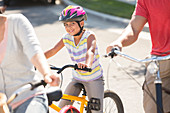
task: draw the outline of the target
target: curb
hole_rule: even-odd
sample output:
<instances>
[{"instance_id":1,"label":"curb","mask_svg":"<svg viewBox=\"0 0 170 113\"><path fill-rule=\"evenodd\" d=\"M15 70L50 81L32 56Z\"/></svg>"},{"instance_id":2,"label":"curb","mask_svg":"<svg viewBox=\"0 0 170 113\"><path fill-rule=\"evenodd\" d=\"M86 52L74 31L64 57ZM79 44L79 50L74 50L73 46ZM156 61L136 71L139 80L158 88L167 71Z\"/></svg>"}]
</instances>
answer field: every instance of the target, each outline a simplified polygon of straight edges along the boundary
<instances>
[{"instance_id":1,"label":"curb","mask_svg":"<svg viewBox=\"0 0 170 113\"><path fill-rule=\"evenodd\" d=\"M87 13L95 16L101 18L105 20L114 22L119 23L125 26L127 26L129 24L130 20L130 19L123 18L119 17L106 14L92 10L91 9L83 8ZM74 3L69 0L62 0L62 2L66 5L78 5ZM144 29L143 27L143 31L149 32L149 29L148 24L145 24Z\"/></svg>"}]
</instances>

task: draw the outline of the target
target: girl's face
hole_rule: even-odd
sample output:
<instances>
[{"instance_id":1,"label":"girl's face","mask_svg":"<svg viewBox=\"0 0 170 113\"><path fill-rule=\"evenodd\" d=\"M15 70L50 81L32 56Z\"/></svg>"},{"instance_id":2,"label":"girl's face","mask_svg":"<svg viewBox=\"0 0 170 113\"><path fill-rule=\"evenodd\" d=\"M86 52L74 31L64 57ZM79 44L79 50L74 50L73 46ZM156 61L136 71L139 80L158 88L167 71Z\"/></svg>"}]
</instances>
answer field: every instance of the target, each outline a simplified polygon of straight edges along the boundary
<instances>
[{"instance_id":1,"label":"girl's face","mask_svg":"<svg viewBox=\"0 0 170 113\"><path fill-rule=\"evenodd\" d=\"M80 28L77 22L73 21L74 22L64 22L64 25L66 30L69 34L73 36L73 35L77 34L80 30Z\"/></svg>"}]
</instances>

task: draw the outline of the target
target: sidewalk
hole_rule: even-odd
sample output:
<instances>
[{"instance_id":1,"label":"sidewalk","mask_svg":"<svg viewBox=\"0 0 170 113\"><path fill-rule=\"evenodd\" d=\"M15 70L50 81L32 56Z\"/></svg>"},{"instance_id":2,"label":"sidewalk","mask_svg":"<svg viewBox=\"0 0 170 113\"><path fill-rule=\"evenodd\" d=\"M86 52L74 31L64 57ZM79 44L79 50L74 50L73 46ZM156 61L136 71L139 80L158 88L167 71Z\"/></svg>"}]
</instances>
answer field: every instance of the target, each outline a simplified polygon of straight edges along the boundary
<instances>
[{"instance_id":1,"label":"sidewalk","mask_svg":"<svg viewBox=\"0 0 170 113\"><path fill-rule=\"evenodd\" d=\"M135 5L137 1L138 0L117 0L120 1L130 4Z\"/></svg>"},{"instance_id":2,"label":"sidewalk","mask_svg":"<svg viewBox=\"0 0 170 113\"><path fill-rule=\"evenodd\" d=\"M129 19L119 17L110 15L95 11L90 9L84 8L84 9L87 13L103 19L106 20L119 23L122 25L123 25L127 26L130 21ZM78 5L69 0L63 0L63 3L66 5ZM119 1L126 2L127 2L131 4L135 4L137 2L134 0L121 0ZM143 31L148 32L149 32L149 29L148 24L145 24Z\"/></svg>"}]
</instances>

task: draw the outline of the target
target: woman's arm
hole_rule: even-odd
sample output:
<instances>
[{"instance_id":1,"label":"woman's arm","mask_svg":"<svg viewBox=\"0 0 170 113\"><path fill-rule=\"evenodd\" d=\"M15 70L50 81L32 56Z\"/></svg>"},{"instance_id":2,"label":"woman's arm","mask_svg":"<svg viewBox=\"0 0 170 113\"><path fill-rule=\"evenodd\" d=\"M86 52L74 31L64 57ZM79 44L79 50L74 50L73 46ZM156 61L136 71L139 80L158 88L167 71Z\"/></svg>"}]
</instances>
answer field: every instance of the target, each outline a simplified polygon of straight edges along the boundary
<instances>
[{"instance_id":1,"label":"woman's arm","mask_svg":"<svg viewBox=\"0 0 170 113\"><path fill-rule=\"evenodd\" d=\"M59 78L51 72L50 68L45 57L43 52L39 44L39 42L37 38L33 28L31 24L28 19L24 16L20 14L16 14L18 15L14 15L14 18L16 23L15 27L18 29L14 29L17 31L14 31L19 41L21 42L22 46L21 45L23 52L31 62L39 71L44 77L45 82L49 83L50 85L55 86L59 85Z\"/></svg>"},{"instance_id":2,"label":"woman's arm","mask_svg":"<svg viewBox=\"0 0 170 113\"><path fill-rule=\"evenodd\" d=\"M40 53L35 54L31 59L31 61L33 64L39 71L44 77L45 82L49 83L51 86L58 86L60 81L58 77L52 73L45 57L42 51L42 53L38 52Z\"/></svg>"},{"instance_id":3,"label":"woman's arm","mask_svg":"<svg viewBox=\"0 0 170 113\"><path fill-rule=\"evenodd\" d=\"M45 52L45 55L47 59L53 56L60 50L64 47L63 39L61 39L53 48Z\"/></svg>"}]
</instances>

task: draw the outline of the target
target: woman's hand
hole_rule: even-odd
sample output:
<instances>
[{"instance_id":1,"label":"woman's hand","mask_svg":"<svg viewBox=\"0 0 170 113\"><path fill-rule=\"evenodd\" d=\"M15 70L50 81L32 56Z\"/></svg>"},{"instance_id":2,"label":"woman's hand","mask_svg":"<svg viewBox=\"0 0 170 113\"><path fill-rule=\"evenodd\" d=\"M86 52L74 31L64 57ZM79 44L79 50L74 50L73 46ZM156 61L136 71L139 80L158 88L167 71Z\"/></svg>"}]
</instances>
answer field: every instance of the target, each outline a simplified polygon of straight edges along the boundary
<instances>
[{"instance_id":1,"label":"woman's hand","mask_svg":"<svg viewBox=\"0 0 170 113\"><path fill-rule=\"evenodd\" d=\"M6 102L7 102L7 98L5 94L4 93L0 93L0 113L10 113L8 106Z\"/></svg>"},{"instance_id":2,"label":"woman's hand","mask_svg":"<svg viewBox=\"0 0 170 113\"><path fill-rule=\"evenodd\" d=\"M44 79L46 83L50 84L52 86L59 86L60 82L60 78L55 74L54 73L50 74L46 74Z\"/></svg>"},{"instance_id":3,"label":"woman's hand","mask_svg":"<svg viewBox=\"0 0 170 113\"><path fill-rule=\"evenodd\" d=\"M4 106L2 105L6 104L7 100L7 98L5 94L4 93L0 93L0 106Z\"/></svg>"}]
</instances>

